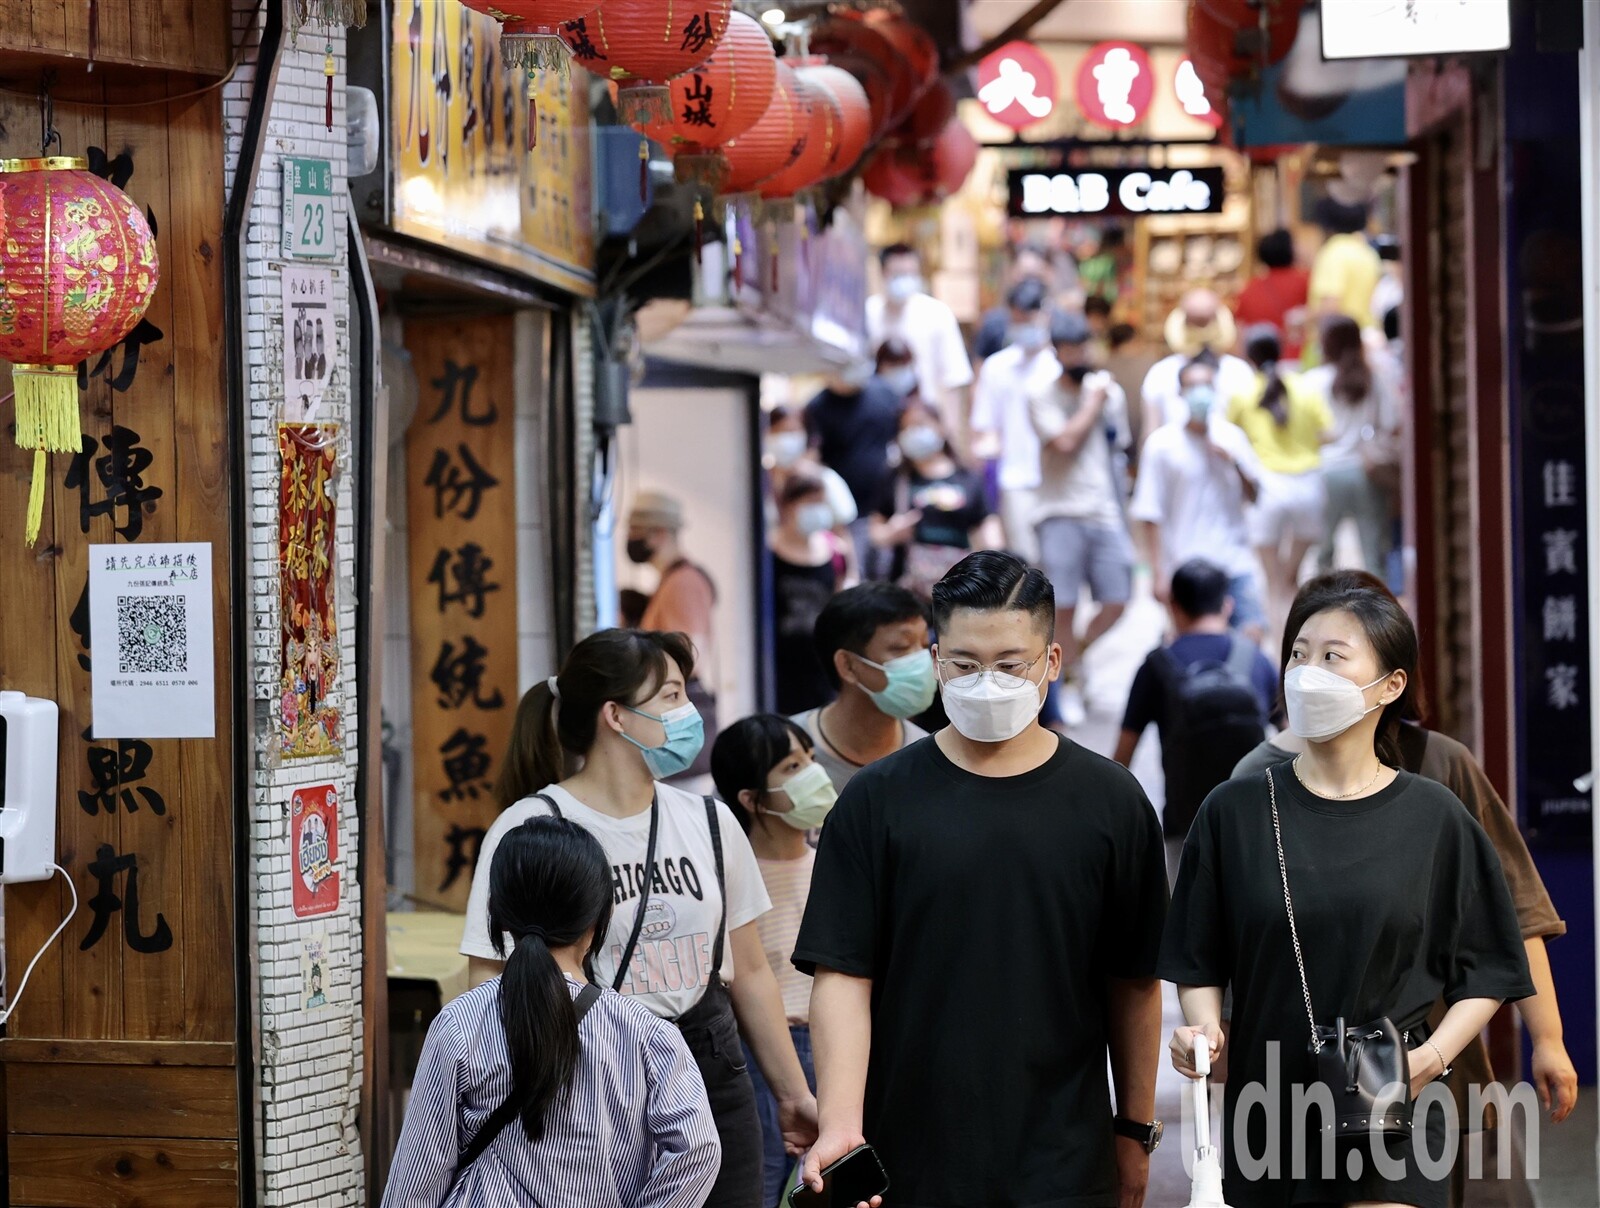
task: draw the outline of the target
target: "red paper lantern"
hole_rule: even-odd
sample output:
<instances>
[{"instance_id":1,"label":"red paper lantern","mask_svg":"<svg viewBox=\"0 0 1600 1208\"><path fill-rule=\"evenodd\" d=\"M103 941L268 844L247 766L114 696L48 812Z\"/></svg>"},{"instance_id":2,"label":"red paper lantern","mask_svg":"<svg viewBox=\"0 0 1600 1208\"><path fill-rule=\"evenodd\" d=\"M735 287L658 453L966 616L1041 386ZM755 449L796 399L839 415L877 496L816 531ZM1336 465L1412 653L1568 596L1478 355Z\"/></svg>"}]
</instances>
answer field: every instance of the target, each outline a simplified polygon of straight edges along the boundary
<instances>
[{"instance_id":1,"label":"red paper lantern","mask_svg":"<svg viewBox=\"0 0 1600 1208\"><path fill-rule=\"evenodd\" d=\"M736 10L730 16L727 30L711 57L688 72L674 78L670 85L671 120L667 124L638 127L662 144L686 144L691 148L714 148L749 129L759 119L771 97L777 71L777 59L770 40L758 21Z\"/></svg>"},{"instance_id":2,"label":"red paper lantern","mask_svg":"<svg viewBox=\"0 0 1600 1208\"><path fill-rule=\"evenodd\" d=\"M838 103L828 89L807 79L796 71L798 103L797 110L807 121L804 147L793 163L761 185L762 198L773 199L788 197L825 179L837 146L842 117Z\"/></svg>"},{"instance_id":3,"label":"red paper lantern","mask_svg":"<svg viewBox=\"0 0 1600 1208\"><path fill-rule=\"evenodd\" d=\"M851 170L864 152L872 135L872 117L868 94L857 79L844 69L830 64L800 67L796 74L802 79L827 89L840 107L840 128L825 176L833 176Z\"/></svg>"},{"instance_id":4,"label":"red paper lantern","mask_svg":"<svg viewBox=\"0 0 1600 1208\"><path fill-rule=\"evenodd\" d=\"M942 82L935 82L914 104L911 110L899 127L898 133L903 141L916 145L928 143L935 139L956 114L956 100L950 88Z\"/></svg>"},{"instance_id":5,"label":"red paper lantern","mask_svg":"<svg viewBox=\"0 0 1600 1208\"><path fill-rule=\"evenodd\" d=\"M881 31L862 20L837 15L818 23L809 40L810 50L855 75L867 92L874 120L872 138L882 137L891 127L903 107L908 107L920 85L913 67Z\"/></svg>"},{"instance_id":6,"label":"red paper lantern","mask_svg":"<svg viewBox=\"0 0 1600 1208\"><path fill-rule=\"evenodd\" d=\"M751 192L768 179L790 165L804 149L804 134L806 130L796 111L798 80L792 67L779 60L772 98L759 120L744 134L728 142L722 149L729 163L729 172L722 191L731 194Z\"/></svg>"},{"instance_id":7,"label":"red paper lantern","mask_svg":"<svg viewBox=\"0 0 1600 1208\"><path fill-rule=\"evenodd\" d=\"M25 533L29 546L36 540L42 518L46 452L77 452L81 447L77 363L115 346L135 327L149 305L160 279L156 242L142 211L124 192L86 170L85 159L56 157L0 160L0 356L12 363L17 445L36 451Z\"/></svg>"},{"instance_id":8,"label":"red paper lantern","mask_svg":"<svg viewBox=\"0 0 1600 1208\"><path fill-rule=\"evenodd\" d=\"M917 152L913 162L920 170L924 198L942 200L960 190L975 167L981 147L963 124L953 120L944 129L930 147Z\"/></svg>"},{"instance_id":9,"label":"red paper lantern","mask_svg":"<svg viewBox=\"0 0 1600 1208\"><path fill-rule=\"evenodd\" d=\"M910 207L921 203L924 195L924 184L908 153L900 148L880 147L862 173L862 181L869 192L898 208Z\"/></svg>"},{"instance_id":10,"label":"red paper lantern","mask_svg":"<svg viewBox=\"0 0 1600 1208\"><path fill-rule=\"evenodd\" d=\"M536 70L564 70L568 59L568 52L560 37L559 25L585 17L597 7L598 0L462 0L466 7L493 17L501 23L500 55L507 65L513 67L530 67Z\"/></svg>"},{"instance_id":11,"label":"red paper lantern","mask_svg":"<svg viewBox=\"0 0 1600 1208\"><path fill-rule=\"evenodd\" d=\"M1300 15L1305 0L1196 0L1193 6L1195 18L1216 23L1233 35L1229 49L1231 55L1237 34L1258 32L1265 28L1267 63L1276 63L1287 55L1297 37Z\"/></svg>"},{"instance_id":12,"label":"red paper lantern","mask_svg":"<svg viewBox=\"0 0 1600 1208\"><path fill-rule=\"evenodd\" d=\"M904 15L880 9L868 12L860 19L884 36L897 54L909 66L906 89L897 97L896 120L903 120L923 92L934 84L939 75L939 50L929 35Z\"/></svg>"},{"instance_id":13,"label":"red paper lantern","mask_svg":"<svg viewBox=\"0 0 1600 1208\"><path fill-rule=\"evenodd\" d=\"M732 0L606 0L591 14L563 24L560 30L576 64L619 84L619 117L625 125L666 125L671 119L667 81L696 67L710 57L727 29Z\"/></svg>"}]
</instances>

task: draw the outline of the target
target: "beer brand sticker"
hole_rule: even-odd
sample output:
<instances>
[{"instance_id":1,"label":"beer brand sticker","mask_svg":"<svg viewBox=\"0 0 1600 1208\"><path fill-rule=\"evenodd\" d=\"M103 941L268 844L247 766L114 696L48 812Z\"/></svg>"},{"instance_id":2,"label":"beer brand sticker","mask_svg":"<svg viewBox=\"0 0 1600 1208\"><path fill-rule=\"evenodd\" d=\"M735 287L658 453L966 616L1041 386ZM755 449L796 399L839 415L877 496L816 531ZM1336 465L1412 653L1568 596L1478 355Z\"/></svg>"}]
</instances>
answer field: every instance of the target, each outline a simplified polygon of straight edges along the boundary
<instances>
[{"instance_id":1,"label":"beer brand sticker","mask_svg":"<svg viewBox=\"0 0 1600 1208\"><path fill-rule=\"evenodd\" d=\"M337 859L337 791L331 784L297 789L293 793L291 815L293 909L296 917L304 918L327 914L337 909L339 901L339 875L334 866Z\"/></svg>"}]
</instances>

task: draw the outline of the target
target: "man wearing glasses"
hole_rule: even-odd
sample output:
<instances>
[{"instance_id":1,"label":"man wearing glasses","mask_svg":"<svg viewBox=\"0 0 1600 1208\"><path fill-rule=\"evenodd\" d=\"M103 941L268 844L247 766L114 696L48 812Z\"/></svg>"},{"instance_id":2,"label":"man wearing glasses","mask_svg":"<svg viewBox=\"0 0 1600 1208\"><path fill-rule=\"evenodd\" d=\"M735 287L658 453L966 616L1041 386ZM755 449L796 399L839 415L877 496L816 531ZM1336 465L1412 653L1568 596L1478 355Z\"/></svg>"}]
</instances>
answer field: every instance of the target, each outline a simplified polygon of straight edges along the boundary
<instances>
[{"instance_id":1,"label":"man wearing glasses","mask_svg":"<svg viewBox=\"0 0 1600 1208\"><path fill-rule=\"evenodd\" d=\"M896 1208L1030 1204L1080 1208L1140 1208L1161 1124L1153 1119L1162 1007L1154 969L1167 903L1163 842L1155 812L1127 770L1038 725L1044 693L1061 672L1061 648L1054 640L1055 595L1046 576L1009 554L982 551L965 558L934 588L935 658L949 727L861 771L849 784L823 830L794 963L815 977L811 1006L821 1133L803 1168L806 1181L820 1188L819 1170L865 1141L875 1146L889 1176Z\"/></svg>"}]
</instances>

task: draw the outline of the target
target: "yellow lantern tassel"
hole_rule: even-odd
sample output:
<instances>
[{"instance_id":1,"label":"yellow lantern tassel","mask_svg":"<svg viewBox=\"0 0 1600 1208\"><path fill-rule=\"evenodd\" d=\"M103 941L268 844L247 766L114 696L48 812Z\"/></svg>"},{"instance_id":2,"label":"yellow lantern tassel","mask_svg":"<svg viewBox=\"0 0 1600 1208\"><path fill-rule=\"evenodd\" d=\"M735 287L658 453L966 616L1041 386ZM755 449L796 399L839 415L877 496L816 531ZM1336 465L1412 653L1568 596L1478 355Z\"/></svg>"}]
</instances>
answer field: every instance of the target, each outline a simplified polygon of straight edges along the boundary
<instances>
[{"instance_id":1,"label":"yellow lantern tassel","mask_svg":"<svg viewBox=\"0 0 1600 1208\"><path fill-rule=\"evenodd\" d=\"M75 366L32 365L14 365L13 372L18 446L56 452L77 452L81 446L76 370Z\"/></svg>"},{"instance_id":2,"label":"yellow lantern tassel","mask_svg":"<svg viewBox=\"0 0 1600 1208\"><path fill-rule=\"evenodd\" d=\"M47 456L43 449L37 449L35 454L26 519L26 543L30 548L35 544L41 528L45 491L48 480Z\"/></svg>"}]
</instances>

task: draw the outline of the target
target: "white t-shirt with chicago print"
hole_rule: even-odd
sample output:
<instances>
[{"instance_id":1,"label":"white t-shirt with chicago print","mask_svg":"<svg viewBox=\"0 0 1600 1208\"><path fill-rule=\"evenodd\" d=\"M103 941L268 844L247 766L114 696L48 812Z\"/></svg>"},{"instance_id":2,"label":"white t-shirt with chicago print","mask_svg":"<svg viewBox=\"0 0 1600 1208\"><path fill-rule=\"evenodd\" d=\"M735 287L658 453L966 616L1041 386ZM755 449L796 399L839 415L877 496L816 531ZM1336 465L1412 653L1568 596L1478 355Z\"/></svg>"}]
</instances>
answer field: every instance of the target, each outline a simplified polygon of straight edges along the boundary
<instances>
[{"instance_id":1,"label":"white t-shirt with chicago print","mask_svg":"<svg viewBox=\"0 0 1600 1208\"><path fill-rule=\"evenodd\" d=\"M673 1020L700 1001L709 980L716 928L723 909L717 890L716 865L703 798L673 786L657 783L660 817L655 863L644 926L620 991L635 996L656 1015ZM650 825L649 810L625 819L594 811L557 785L541 790L558 804L564 817L584 827L599 840L613 866L613 912L606 940L596 953L595 972L605 986L611 986L639 908ZM771 906L750 842L725 804L716 802L728 895L726 929L730 932L760 917ZM535 796L522 799L502 812L485 834L469 897L460 953L485 959L498 960L488 932L489 872L501 836L530 817L550 815L549 807ZM726 983L735 978L732 945L725 942L721 975Z\"/></svg>"}]
</instances>

